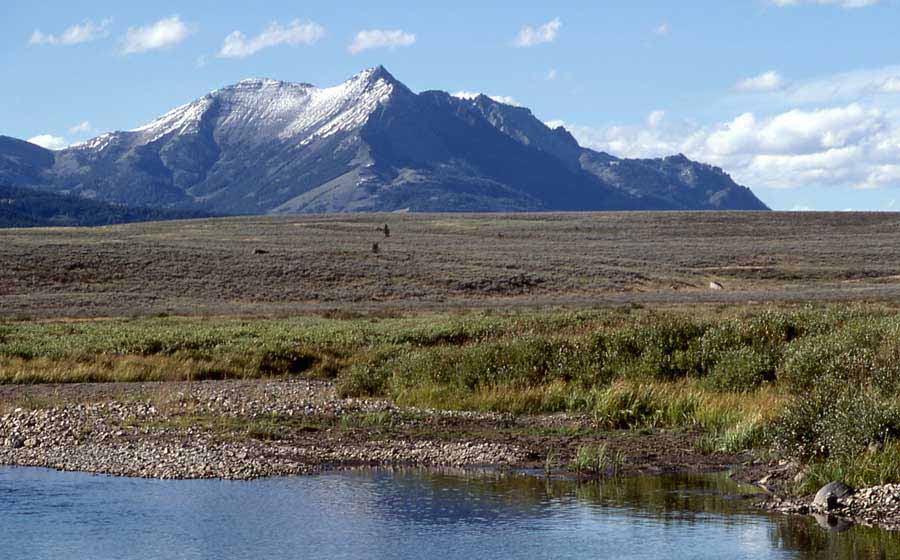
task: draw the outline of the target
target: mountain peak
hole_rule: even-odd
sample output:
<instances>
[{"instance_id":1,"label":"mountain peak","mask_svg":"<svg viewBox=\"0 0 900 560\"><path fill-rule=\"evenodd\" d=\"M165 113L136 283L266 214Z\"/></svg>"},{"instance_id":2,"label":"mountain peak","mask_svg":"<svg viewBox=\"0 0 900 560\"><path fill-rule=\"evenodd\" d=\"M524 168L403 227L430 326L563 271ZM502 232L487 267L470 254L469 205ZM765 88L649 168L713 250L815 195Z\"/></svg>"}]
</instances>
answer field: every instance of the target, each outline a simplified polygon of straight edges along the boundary
<instances>
[{"instance_id":1,"label":"mountain peak","mask_svg":"<svg viewBox=\"0 0 900 560\"><path fill-rule=\"evenodd\" d=\"M357 74L349 80L350 82L360 81L367 84L372 85L382 82L392 86L397 86L406 87L398 80L382 65L377 66L368 68Z\"/></svg>"}]
</instances>

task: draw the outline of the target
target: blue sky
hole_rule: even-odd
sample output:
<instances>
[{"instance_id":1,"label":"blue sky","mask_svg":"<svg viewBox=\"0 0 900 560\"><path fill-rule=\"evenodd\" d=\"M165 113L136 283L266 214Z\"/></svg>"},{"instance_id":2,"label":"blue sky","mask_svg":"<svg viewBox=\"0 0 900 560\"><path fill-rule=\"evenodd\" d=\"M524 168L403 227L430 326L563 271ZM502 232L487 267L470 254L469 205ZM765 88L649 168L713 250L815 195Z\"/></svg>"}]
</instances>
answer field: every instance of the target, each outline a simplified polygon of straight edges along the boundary
<instances>
[{"instance_id":1,"label":"blue sky","mask_svg":"<svg viewBox=\"0 0 900 560\"><path fill-rule=\"evenodd\" d=\"M900 0L773 0L536 2L372 2L228 1L165 2L43 2L4 0L0 6L0 61L6 78L0 92L0 133L59 147L108 131L134 128L211 90L247 77L269 77L326 86L336 84L366 67L383 64L412 90L441 89L453 92L482 92L528 106L540 119L569 128L583 144L624 157L649 157L678 152L722 167L776 209L900 209Z\"/></svg>"}]
</instances>

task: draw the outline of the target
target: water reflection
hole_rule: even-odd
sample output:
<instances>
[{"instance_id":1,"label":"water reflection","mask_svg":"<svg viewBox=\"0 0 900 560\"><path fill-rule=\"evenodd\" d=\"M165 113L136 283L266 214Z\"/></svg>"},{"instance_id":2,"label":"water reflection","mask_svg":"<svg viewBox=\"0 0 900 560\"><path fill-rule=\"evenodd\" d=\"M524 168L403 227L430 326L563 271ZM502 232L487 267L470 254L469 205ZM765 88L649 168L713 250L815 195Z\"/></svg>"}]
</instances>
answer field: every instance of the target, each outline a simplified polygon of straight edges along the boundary
<instances>
[{"instance_id":1,"label":"water reflection","mask_svg":"<svg viewBox=\"0 0 900 560\"><path fill-rule=\"evenodd\" d=\"M827 531L809 517L772 516L752 509L740 494L750 491L722 475L643 477L584 484L517 475L501 476L495 473L395 471L364 471L248 482L135 480L33 469L0 469L0 536L4 536L6 558L305 558L313 554L323 558L579 558L900 558L900 535L854 526L842 532Z\"/></svg>"}]
</instances>

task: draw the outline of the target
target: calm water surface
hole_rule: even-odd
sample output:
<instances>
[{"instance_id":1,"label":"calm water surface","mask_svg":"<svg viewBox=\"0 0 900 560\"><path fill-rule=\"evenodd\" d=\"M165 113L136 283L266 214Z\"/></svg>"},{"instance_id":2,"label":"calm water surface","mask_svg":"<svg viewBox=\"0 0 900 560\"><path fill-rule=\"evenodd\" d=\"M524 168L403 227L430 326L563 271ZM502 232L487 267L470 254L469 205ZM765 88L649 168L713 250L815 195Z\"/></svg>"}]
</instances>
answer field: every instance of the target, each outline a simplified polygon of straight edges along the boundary
<instances>
[{"instance_id":1,"label":"calm water surface","mask_svg":"<svg viewBox=\"0 0 900 560\"><path fill-rule=\"evenodd\" d=\"M384 558L388 559L613 558L900 558L900 535L855 526L841 533L824 530L811 518L766 515L753 510L735 495L748 491L721 475L649 477L582 485L529 478L419 472L364 471L244 482L214 481L163 481L116 478L29 468L0 468L0 558L31 559L305 559Z\"/></svg>"}]
</instances>

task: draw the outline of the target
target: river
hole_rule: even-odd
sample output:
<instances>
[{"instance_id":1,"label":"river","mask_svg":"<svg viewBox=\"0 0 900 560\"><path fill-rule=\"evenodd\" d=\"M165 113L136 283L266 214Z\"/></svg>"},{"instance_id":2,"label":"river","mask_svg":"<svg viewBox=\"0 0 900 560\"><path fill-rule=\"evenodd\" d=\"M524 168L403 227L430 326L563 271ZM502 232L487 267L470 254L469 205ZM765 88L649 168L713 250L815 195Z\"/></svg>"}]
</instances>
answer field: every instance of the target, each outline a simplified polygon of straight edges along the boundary
<instances>
[{"instance_id":1,"label":"river","mask_svg":"<svg viewBox=\"0 0 900 560\"><path fill-rule=\"evenodd\" d=\"M775 558L900 558L900 534L856 526L840 532L826 530L810 517L774 515L756 510L741 495L752 491L720 474L625 478L587 484L494 473L365 470L242 482L216 480L172 481L121 478L29 468L0 468L0 557L14 559L298 559L309 558L336 559L378 558L391 559L611 558L758 559Z\"/></svg>"}]
</instances>

